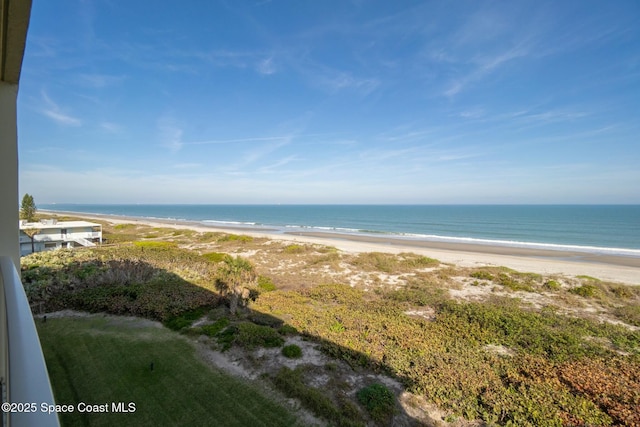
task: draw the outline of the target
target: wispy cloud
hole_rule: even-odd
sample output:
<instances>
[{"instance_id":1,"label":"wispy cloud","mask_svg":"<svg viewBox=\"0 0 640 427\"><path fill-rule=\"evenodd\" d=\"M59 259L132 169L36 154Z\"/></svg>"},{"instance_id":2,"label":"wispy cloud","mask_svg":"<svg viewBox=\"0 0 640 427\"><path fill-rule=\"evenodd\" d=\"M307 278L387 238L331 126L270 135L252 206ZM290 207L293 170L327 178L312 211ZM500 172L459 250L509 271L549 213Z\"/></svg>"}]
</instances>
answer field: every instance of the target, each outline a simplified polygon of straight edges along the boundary
<instances>
[{"instance_id":1,"label":"wispy cloud","mask_svg":"<svg viewBox=\"0 0 640 427\"><path fill-rule=\"evenodd\" d=\"M274 74L277 70L277 69L274 62L273 57L269 57L260 61L257 66L257 71L261 74L265 75L269 75Z\"/></svg>"},{"instance_id":2,"label":"wispy cloud","mask_svg":"<svg viewBox=\"0 0 640 427\"><path fill-rule=\"evenodd\" d=\"M56 104L47 94L44 90L41 93L45 106L40 112L53 120L59 124L69 126L82 126L82 121L78 118L63 112L61 107Z\"/></svg>"},{"instance_id":3,"label":"wispy cloud","mask_svg":"<svg viewBox=\"0 0 640 427\"><path fill-rule=\"evenodd\" d=\"M375 78L355 77L352 73L325 68L323 69L312 67L303 72L306 76L310 78L312 82L333 92L337 92L345 90L352 90L367 95L377 89L381 83L380 79Z\"/></svg>"},{"instance_id":4,"label":"wispy cloud","mask_svg":"<svg viewBox=\"0 0 640 427\"><path fill-rule=\"evenodd\" d=\"M122 126L119 125L115 123L105 121L105 122L100 123L100 127L108 132L116 134L122 132Z\"/></svg>"},{"instance_id":5,"label":"wispy cloud","mask_svg":"<svg viewBox=\"0 0 640 427\"><path fill-rule=\"evenodd\" d=\"M279 160L274 163L258 168L258 173L269 173L286 165L294 161L299 160L299 157L296 155L292 155L286 157Z\"/></svg>"},{"instance_id":6,"label":"wispy cloud","mask_svg":"<svg viewBox=\"0 0 640 427\"><path fill-rule=\"evenodd\" d=\"M288 138L288 136L271 136L267 137L259 137L237 138L233 139L211 140L200 141L186 142L182 145L198 145L221 144L243 143L246 142L256 142L271 141L282 140Z\"/></svg>"},{"instance_id":7,"label":"wispy cloud","mask_svg":"<svg viewBox=\"0 0 640 427\"><path fill-rule=\"evenodd\" d=\"M333 90L354 89L367 94L375 90L379 86L380 82L378 79L372 78L357 78L348 73L340 73L336 76L323 79L325 84Z\"/></svg>"},{"instance_id":8,"label":"wispy cloud","mask_svg":"<svg viewBox=\"0 0 640 427\"><path fill-rule=\"evenodd\" d=\"M182 128L178 126L178 125L174 119L167 117L161 117L158 121L157 126L160 140L163 146L167 147L172 152L177 152L181 150L184 144L182 140L183 132Z\"/></svg>"},{"instance_id":9,"label":"wispy cloud","mask_svg":"<svg viewBox=\"0 0 640 427\"><path fill-rule=\"evenodd\" d=\"M199 168L203 165L200 163L180 163L170 166L174 169L194 169Z\"/></svg>"},{"instance_id":10,"label":"wispy cloud","mask_svg":"<svg viewBox=\"0 0 640 427\"><path fill-rule=\"evenodd\" d=\"M529 54L529 50L523 45L518 45L498 54L481 56L476 58L471 65L471 70L466 74L451 81L448 87L444 92L444 96L452 97L458 94L471 84L476 82L484 78L506 64L519 58L525 57Z\"/></svg>"},{"instance_id":11,"label":"wispy cloud","mask_svg":"<svg viewBox=\"0 0 640 427\"><path fill-rule=\"evenodd\" d=\"M83 73L78 75L78 77L80 84L99 89L114 85L124 80L124 76L117 76L105 74L94 73L94 74Z\"/></svg>"},{"instance_id":12,"label":"wispy cloud","mask_svg":"<svg viewBox=\"0 0 640 427\"><path fill-rule=\"evenodd\" d=\"M288 137L275 142L263 145L246 152L244 158L243 162L241 164L242 166L246 166L255 162L273 152L287 145L292 141L293 137Z\"/></svg>"}]
</instances>

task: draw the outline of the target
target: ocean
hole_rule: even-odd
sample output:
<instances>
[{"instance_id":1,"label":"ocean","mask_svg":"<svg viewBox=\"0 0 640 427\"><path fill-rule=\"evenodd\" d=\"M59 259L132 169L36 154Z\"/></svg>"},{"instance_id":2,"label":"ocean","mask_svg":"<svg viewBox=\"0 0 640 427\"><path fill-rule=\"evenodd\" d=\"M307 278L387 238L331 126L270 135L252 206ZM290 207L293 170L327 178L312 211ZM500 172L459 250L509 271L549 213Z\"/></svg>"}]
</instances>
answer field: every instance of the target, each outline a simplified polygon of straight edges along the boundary
<instances>
[{"instance_id":1,"label":"ocean","mask_svg":"<svg viewBox=\"0 0 640 427\"><path fill-rule=\"evenodd\" d=\"M280 233L302 231L385 236L408 239L483 244L529 248L566 250L640 257L640 205L182 205L50 204L38 205L40 209L129 216L145 218L196 221L205 225L242 227L252 230L267 229Z\"/></svg>"}]
</instances>

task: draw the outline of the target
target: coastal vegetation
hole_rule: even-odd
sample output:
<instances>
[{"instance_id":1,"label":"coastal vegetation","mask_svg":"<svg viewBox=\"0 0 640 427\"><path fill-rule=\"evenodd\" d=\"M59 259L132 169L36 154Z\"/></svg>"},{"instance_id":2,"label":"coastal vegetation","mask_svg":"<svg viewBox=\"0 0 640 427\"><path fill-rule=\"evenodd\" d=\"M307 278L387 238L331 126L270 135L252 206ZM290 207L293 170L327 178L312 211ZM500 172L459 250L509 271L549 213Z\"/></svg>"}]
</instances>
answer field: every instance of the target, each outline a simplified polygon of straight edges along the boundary
<instances>
[{"instance_id":1,"label":"coastal vegetation","mask_svg":"<svg viewBox=\"0 0 640 427\"><path fill-rule=\"evenodd\" d=\"M283 243L256 238L230 238L220 234L149 227L141 224L114 226L104 223L105 236L112 245L85 250L38 253L22 258L22 279L34 312L43 314L66 309L140 317L158 321L178 332L164 331L181 343L196 340L221 355L230 354L256 377L282 394L294 398L318 417L336 425L387 425L396 422L459 425L476 420L492 425L556 426L563 425L639 425L640 397L640 287L604 281L591 277L546 276L497 267L458 267L415 254L345 253L319 245ZM55 387L68 381L60 359L52 356L53 349L44 346ZM43 340L59 338L47 327L53 320L39 326ZM63 319L71 334L75 319ZM90 371L90 365L78 359L77 364ZM64 399L84 398L83 392Z\"/></svg>"}]
</instances>

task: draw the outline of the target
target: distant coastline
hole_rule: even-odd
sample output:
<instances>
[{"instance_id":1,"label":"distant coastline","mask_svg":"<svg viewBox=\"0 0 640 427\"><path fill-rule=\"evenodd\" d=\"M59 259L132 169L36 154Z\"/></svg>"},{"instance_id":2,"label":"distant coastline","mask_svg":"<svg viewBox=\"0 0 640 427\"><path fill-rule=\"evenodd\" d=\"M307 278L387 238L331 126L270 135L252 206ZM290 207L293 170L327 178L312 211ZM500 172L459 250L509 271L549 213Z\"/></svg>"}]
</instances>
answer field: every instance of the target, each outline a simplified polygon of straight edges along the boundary
<instances>
[{"instance_id":1,"label":"distant coastline","mask_svg":"<svg viewBox=\"0 0 640 427\"><path fill-rule=\"evenodd\" d=\"M277 229L258 226L248 227L235 224L217 225L200 221L152 218L106 214L90 214L83 212L50 210L40 209L44 213L74 216L89 219L105 220L114 223L136 223L154 226L166 226L176 228L186 228L204 232L205 231L248 234L257 237L333 246L341 250L351 252L371 252L375 251L392 253L413 252L436 258L443 262L466 266L491 265L504 266L522 271L527 271L545 274L589 275L606 280L611 280L636 285L640 284L640 257L580 252L565 250L548 250L532 248L518 248L496 245L464 243L440 242L412 239L395 238L389 235L371 236L327 232L297 231L282 232Z\"/></svg>"},{"instance_id":2,"label":"distant coastline","mask_svg":"<svg viewBox=\"0 0 640 427\"><path fill-rule=\"evenodd\" d=\"M428 242L432 244L456 244L506 247L515 252L526 250L579 253L583 254L634 257L640 257L640 206L634 205L555 206L535 205L509 206L495 205L461 206L325 205L86 205L63 204L59 205L46 205L45 209L95 215L114 215L159 221L186 221L196 224L222 228L232 228L253 232L267 231L280 234L312 235L318 237L325 234L353 239L392 239L412 245Z\"/></svg>"}]
</instances>

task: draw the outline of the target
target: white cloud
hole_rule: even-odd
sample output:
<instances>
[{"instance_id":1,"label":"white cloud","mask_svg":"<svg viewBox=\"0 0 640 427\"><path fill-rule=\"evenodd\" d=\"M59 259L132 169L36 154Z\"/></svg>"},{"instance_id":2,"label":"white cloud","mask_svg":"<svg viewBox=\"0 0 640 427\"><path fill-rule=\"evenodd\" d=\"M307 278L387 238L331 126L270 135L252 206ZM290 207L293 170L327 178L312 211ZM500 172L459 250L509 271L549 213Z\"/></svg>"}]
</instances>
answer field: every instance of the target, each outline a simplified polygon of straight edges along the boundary
<instances>
[{"instance_id":1,"label":"white cloud","mask_svg":"<svg viewBox=\"0 0 640 427\"><path fill-rule=\"evenodd\" d=\"M116 134L121 132L123 128L119 125L115 123L109 122L102 122L101 124L100 122L100 127L108 132Z\"/></svg>"},{"instance_id":2,"label":"white cloud","mask_svg":"<svg viewBox=\"0 0 640 427\"><path fill-rule=\"evenodd\" d=\"M194 169L199 168L203 165L199 163L178 163L180 164L175 164L171 167L174 169Z\"/></svg>"},{"instance_id":3,"label":"white cloud","mask_svg":"<svg viewBox=\"0 0 640 427\"><path fill-rule=\"evenodd\" d=\"M242 138L219 140L214 140L198 141L182 143L185 145L198 145L221 144L239 143L248 142L254 142L269 141L280 140L286 138L286 136L272 136L268 137L256 137Z\"/></svg>"},{"instance_id":4,"label":"white cloud","mask_svg":"<svg viewBox=\"0 0 640 427\"><path fill-rule=\"evenodd\" d=\"M82 126L82 121L78 118L68 114L64 113L60 107L50 98L44 90L41 93L45 106L41 111L41 113L57 122L57 123L68 126Z\"/></svg>"},{"instance_id":5,"label":"white cloud","mask_svg":"<svg viewBox=\"0 0 640 427\"><path fill-rule=\"evenodd\" d=\"M333 91L337 91L345 89L353 89L361 92L365 94L368 94L376 89L380 84L380 80L373 78L357 78L348 73L343 72L330 76L322 76L320 79L321 84Z\"/></svg>"},{"instance_id":6,"label":"white cloud","mask_svg":"<svg viewBox=\"0 0 640 427\"><path fill-rule=\"evenodd\" d=\"M456 95L471 84L481 80L495 71L504 65L519 58L526 57L529 53L528 49L523 46L516 46L512 48L496 55L486 55L475 58L470 71L461 77L452 80L447 89L442 93L448 97L452 97Z\"/></svg>"},{"instance_id":7,"label":"white cloud","mask_svg":"<svg viewBox=\"0 0 640 427\"><path fill-rule=\"evenodd\" d=\"M99 89L106 87L111 86L120 82L125 78L121 76L116 76L105 74L101 74L95 73L91 74L83 73L79 75L79 82L84 85Z\"/></svg>"},{"instance_id":8,"label":"white cloud","mask_svg":"<svg viewBox=\"0 0 640 427\"><path fill-rule=\"evenodd\" d=\"M182 128L178 126L174 119L167 117L161 117L158 121L157 128L158 126L159 137L162 145L168 148L172 152L177 152L181 150L184 144L182 140L183 132Z\"/></svg>"},{"instance_id":9,"label":"white cloud","mask_svg":"<svg viewBox=\"0 0 640 427\"><path fill-rule=\"evenodd\" d=\"M269 75L274 74L277 70L273 60L273 56L263 60L258 63L257 69L259 73L265 75Z\"/></svg>"}]
</instances>

